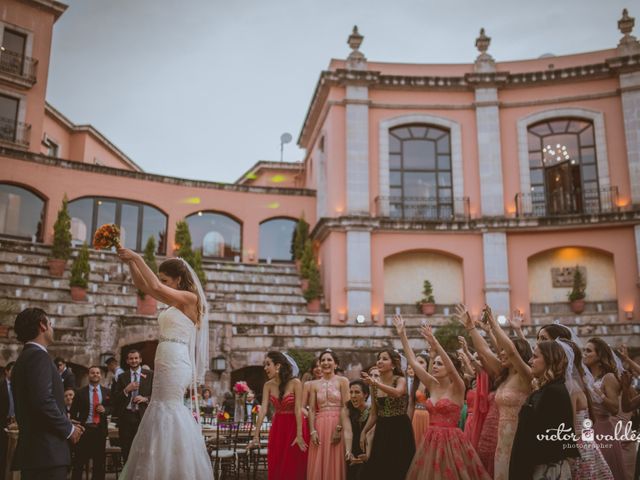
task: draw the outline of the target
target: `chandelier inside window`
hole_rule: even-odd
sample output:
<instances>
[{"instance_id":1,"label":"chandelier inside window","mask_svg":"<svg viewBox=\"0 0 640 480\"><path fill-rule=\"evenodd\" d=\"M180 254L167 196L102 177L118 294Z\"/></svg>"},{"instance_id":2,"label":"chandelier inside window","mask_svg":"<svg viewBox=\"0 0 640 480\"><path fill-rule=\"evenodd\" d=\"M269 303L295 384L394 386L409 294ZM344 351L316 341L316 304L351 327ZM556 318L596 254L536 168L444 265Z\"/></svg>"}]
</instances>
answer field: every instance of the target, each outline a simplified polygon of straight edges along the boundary
<instances>
[{"instance_id":1,"label":"chandelier inside window","mask_svg":"<svg viewBox=\"0 0 640 480\"><path fill-rule=\"evenodd\" d=\"M571 158L567 149L566 145L556 144L555 146L548 144L543 149L543 161L546 165L550 165L554 163L558 163L566 161L570 161L571 164L575 164L575 160Z\"/></svg>"}]
</instances>

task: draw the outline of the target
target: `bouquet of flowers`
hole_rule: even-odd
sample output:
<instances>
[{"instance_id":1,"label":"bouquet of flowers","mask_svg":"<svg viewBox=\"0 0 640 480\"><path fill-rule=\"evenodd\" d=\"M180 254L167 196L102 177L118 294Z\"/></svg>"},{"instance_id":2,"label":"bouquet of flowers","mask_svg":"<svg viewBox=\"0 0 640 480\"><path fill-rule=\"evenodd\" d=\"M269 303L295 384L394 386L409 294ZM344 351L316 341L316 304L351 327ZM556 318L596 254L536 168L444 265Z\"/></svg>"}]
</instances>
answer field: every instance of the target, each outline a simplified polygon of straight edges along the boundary
<instances>
[{"instance_id":1,"label":"bouquet of flowers","mask_svg":"<svg viewBox=\"0 0 640 480\"><path fill-rule=\"evenodd\" d=\"M114 224L104 224L97 229L94 236L93 245L96 250L107 249L113 247L120 248L120 229L118 225Z\"/></svg>"},{"instance_id":2,"label":"bouquet of flowers","mask_svg":"<svg viewBox=\"0 0 640 480\"><path fill-rule=\"evenodd\" d=\"M233 390L236 395L246 395L250 391L249 387L245 381L239 381L239 382L234 383Z\"/></svg>"}]
</instances>

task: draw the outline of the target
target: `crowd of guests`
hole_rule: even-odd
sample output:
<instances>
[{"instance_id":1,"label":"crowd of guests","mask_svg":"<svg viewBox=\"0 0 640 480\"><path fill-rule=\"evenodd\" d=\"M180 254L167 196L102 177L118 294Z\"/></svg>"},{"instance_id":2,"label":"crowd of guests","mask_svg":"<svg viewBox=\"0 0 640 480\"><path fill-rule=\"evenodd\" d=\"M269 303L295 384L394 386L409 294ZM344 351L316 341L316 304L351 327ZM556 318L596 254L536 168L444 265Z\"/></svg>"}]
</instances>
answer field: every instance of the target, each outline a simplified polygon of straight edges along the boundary
<instances>
[{"instance_id":1,"label":"crowd of guests","mask_svg":"<svg viewBox=\"0 0 640 480\"><path fill-rule=\"evenodd\" d=\"M322 352L310 371L299 379L293 374L291 358L280 352L270 351L263 362L267 380L250 448L259 447L259 430L270 406L275 412L268 440L268 479L316 480L493 479L599 479L630 480L640 478L640 459L632 413L640 407L637 380L640 375L640 366L631 359L624 345L616 351L601 338L592 336L583 346L569 328L555 323L540 327L535 344L529 343L522 331L522 316L517 312L508 320L513 336L495 319L489 307L485 307L479 320L474 320L462 304L455 312L467 335L458 337L459 348L452 352L445 350L427 324L419 328L428 348L416 355L410 347L403 319L398 315L393 320L406 358L393 348L379 351L376 364L351 381L338 373L338 355L329 349Z\"/></svg>"}]
</instances>

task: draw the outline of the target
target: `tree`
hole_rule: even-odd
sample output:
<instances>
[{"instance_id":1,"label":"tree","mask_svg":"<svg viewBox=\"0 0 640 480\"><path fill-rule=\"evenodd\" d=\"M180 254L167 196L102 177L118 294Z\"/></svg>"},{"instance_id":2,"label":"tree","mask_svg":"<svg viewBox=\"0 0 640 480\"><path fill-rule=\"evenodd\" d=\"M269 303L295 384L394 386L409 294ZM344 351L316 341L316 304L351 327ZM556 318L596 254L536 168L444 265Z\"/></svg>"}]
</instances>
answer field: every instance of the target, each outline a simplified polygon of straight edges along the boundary
<instances>
[{"instance_id":1,"label":"tree","mask_svg":"<svg viewBox=\"0 0 640 480\"><path fill-rule=\"evenodd\" d=\"M429 280L425 280L423 284L423 297L420 303L435 303L435 300L433 294L433 290L431 282Z\"/></svg>"},{"instance_id":2,"label":"tree","mask_svg":"<svg viewBox=\"0 0 640 480\"><path fill-rule=\"evenodd\" d=\"M71 228L71 219L68 210L68 200L66 194L63 199L61 210L58 211L58 215L54 227L54 236L52 250L52 258L66 260L70 258L71 254L71 245L72 241Z\"/></svg>"},{"instance_id":3,"label":"tree","mask_svg":"<svg viewBox=\"0 0 640 480\"><path fill-rule=\"evenodd\" d=\"M178 221L176 225L175 242L178 248L176 255L186 261L194 270L204 289L206 284L206 277L202 265L202 256L200 251L194 251L192 248L192 242L189 227L186 221Z\"/></svg>"},{"instance_id":4,"label":"tree","mask_svg":"<svg viewBox=\"0 0 640 480\"><path fill-rule=\"evenodd\" d=\"M312 243L310 239L307 239L304 245L303 253L300 259L301 263L300 272L301 277L308 279L310 276L310 268L316 264Z\"/></svg>"},{"instance_id":5,"label":"tree","mask_svg":"<svg viewBox=\"0 0 640 480\"><path fill-rule=\"evenodd\" d=\"M157 275L158 271L158 267L156 258L155 253L156 249L156 245L154 236L150 236L146 244L143 255L143 258L147 266ZM144 299L146 294L140 290L137 291L139 298Z\"/></svg>"},{"instance_id":6,"label":"tree","mask_svg":"<svg viewBox=\"0 0 640 480\"><path fill-rule=\"evenodd\" d=\"M322 294L322 287L321 282L320 273L314 260L308 268L308 276L309 284L307 289L303 293L304 298L308 303L315 299L319 299Z\"/></svg>"},{"instance_id":7,"label":"tree","mask_svg":"<svg viewBox=\"0 0 640 480\"><path fill-rule=\"evenodd\" d=\"M459 347L458 336L463 336L469 340L468 336L465 331L464 327L456 320L451 317L447 323L434 329L434 335L445 350L449 352L455 352Z\"/></svg>"},{"instance_id":8,"label":"tree","mask_svg":"<svg viewBox=\"0 0 640 480\"><path fill-rule=\"evenodd\" d=\"M89 250L87 244L84 242L82 246L73 262L71 270L70 286L74 287L78 287L86 289L88 288L90 270L89 259Z\"/></svg>"},{"instance_id":9,"label":"tree","mask_svg":"<svg viewBox=\"0 0 640 480\"><path fill-rule=\"evenodd\" d=\"M568 294L568 299L572 302L578 300L584 299L586 296L586 281L579 266L577 264L574 271L572 290Z\"/></svg>"},{"instance_id":10,"label":"tree","mask_svg":"<svg viewBox=\"0 0 640 480\"><path fill-rule=\"evenodd\" d=\"M294 260L301 260L304 252L306 242L309 237L309 227L308 223L304 220L304 214L302 214L297 223L296 228L293 235L291 248L290 251L292 253Z\"/></svg>"}]
</instances>

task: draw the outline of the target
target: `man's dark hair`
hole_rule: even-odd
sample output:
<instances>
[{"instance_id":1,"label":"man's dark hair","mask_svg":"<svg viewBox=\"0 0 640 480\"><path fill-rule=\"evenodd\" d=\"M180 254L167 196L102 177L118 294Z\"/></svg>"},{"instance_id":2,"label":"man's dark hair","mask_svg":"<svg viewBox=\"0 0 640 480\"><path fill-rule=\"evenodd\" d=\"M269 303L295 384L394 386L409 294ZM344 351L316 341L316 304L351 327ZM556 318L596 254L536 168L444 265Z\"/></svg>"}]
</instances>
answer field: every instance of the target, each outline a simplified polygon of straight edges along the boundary
<instances>
[{"instance_id":1,"label":"man's dark hair","mask_svg":"<svg viewBox=\"0 0 640 480\"><path fill-rule=\"evenodd\" d=\"M54 360L54 364L57 366L61 363L65 365L65 367L67 363L64 358L60 357L56 357Z\"/></svg>"},{"instance_id":2,"label":"man's dark hair","mask_svg":"<svg viewBox=\"0 0 640 480\"><path fill-rule=\"evenodd\" d=\"M15 363L13 360L12 362L10 362L4 367L4 371L7 372L8 372L14 367Z\"/></svg>"},{"instance_id":3,"label":"man's dark hair","mask_svg":"<svg viewBox=\"0 0 640 480\"><path fill-rule=\"evenodd\" d=\"M127 357L131 354L133 353L134 354L136 353L140 355L141 357L141 354L139 350L135 349L132 349L127 352Z\"/></svg>"},{"instance_id":4,"label":"man's dark hair","mask_svg":"<svg viewBox=\"0 0 640 480\"><path fill-rule=\"evenodd\" d=\"M40 323L41 324L47 325L47 315L45 311L39 308L27 308L18 314L15 321L14 328L17 338L21 343L25 343L34 339L38 336Z\"/></svg>"},{"instance_id":5,"label":"man's dark hair","mask_svg":"<svg viewBox=\"0 0 640 480\"><path fill-rule=\"evenodd\" d=\"M105 361L105 365L107 365L107 366L113 363L118 363L116 358L114 357L110 357Z\"/></svg>"}]
</instances>

